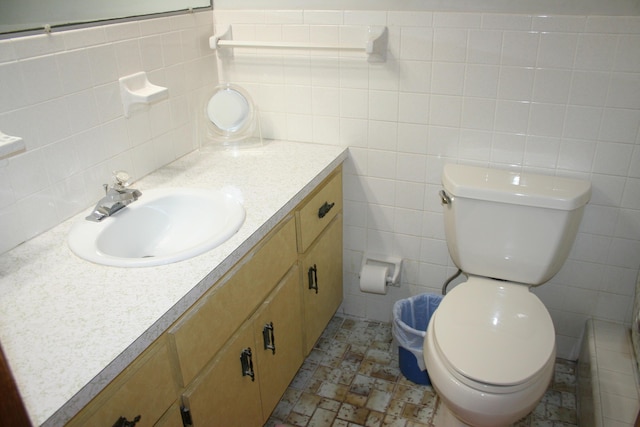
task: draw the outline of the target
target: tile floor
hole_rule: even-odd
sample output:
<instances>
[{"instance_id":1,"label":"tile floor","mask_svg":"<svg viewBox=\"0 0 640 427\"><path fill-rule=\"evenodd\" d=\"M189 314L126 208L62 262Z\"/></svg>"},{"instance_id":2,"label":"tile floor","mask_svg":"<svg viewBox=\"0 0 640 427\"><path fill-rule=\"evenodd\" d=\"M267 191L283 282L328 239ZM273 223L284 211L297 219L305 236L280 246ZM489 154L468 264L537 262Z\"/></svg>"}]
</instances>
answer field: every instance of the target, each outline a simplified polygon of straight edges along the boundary
<instances>
[{"instance_id":1,"label":"tile floor","mask_svg":"<svg viewBox=\"0 0 640 427\"><path fill-rule=\"evenodd\" d=\"M303 427L326 427L389 426L408 427L433 426L435 412L440 400L431 387L416 385L403 377L399 369L397 352L392 343L391 324L360 320L336 315L331 321L285 393L265 426L272 427L280 424ZM517 423L515 427L562 427L577 426L575 362L557 360L553 382L541 402L531 414Z\"/></svg>"}]
</instances>

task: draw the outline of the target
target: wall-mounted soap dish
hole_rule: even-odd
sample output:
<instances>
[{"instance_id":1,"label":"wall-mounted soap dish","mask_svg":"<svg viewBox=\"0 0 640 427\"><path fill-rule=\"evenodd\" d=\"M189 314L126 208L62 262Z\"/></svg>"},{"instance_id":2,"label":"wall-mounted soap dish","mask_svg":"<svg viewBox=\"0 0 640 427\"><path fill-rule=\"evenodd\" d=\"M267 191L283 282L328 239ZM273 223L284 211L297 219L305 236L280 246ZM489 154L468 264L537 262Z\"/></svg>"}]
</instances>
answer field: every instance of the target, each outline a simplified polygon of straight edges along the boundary
<instances>
[{"instance_id":1,"label":"wall-mounted soap dish","mask_svg":"<svg viewBox=\"0 0 640 427\"><path fill-rule=\"evenodd\" d=\"M168 88L155 85L150 83L145 72L138 72L119 79L121 97L124 108L124 116L129 118L131 106L138 103L143 104L148 104L168 97Z\"/></svg>"}]
</instances>

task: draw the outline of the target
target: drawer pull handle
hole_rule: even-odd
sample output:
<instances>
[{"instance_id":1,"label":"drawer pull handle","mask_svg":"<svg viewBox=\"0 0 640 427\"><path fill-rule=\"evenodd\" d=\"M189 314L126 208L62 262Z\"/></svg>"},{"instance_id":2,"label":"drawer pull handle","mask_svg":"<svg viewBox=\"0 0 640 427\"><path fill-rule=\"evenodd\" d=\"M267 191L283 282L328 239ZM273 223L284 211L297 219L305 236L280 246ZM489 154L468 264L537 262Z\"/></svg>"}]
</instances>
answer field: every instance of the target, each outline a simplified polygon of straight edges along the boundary
<instances>
[{"instance_id":1,"label":"drawer pull handle","mask_svg":"<svg viewBox=\"0 0 640 427\"><path fill-rule=\"evenodd\" d=\"M318 286L317 271L317 267L314 263L313 267L309 267L308 273L309 289L314 289L316 294L318 293Z\"/></svg>"},{"instance_id":2,"label":"drawer pull handle","mask_svg":"<svg viewBox=\"0 0 640 427\"><path fill-rule=\"evenodd\" d=\"M140 421L141 417L140 415L139 415L135 417L133 421L129 421L124 417L121 416L113 425L112 427L133 427Z\"/></svg>"},{"instance_id":3,"label":"drawer pull handle","mask_svg":"<svg viewBox=\"0 0 640 427\"><path fill-rule=\"evenodd\" d=\"M250 376L252 381L255 381L255 375L253 367L251 348L247 348L242 351L240 358L242 370L242 376Z\"/></svg>"},{"instance_id":4,"label":"drawer pull handle","mask_svg":"<svg viewBox=\"0 0 640 427\"><path fill-rule=\"evenodd\" d=\"M326 202L319 208L318 213L318 217L320 218L324 218L334 206L336 204L334 203L330 203Z\"/></svg>"},{"instance_id":5,"label":"drawer pull handle","mask_svg":"<svg viewBox=\"0 0 640 427\"><path fill-rule=\"evenodd\" d=\"M274 323L270 322L263 327L263 334L264 350L272 350L272 354L275 354L276 349L275 344L274 329L273 324Z\"/></svg>"}]
</instances>

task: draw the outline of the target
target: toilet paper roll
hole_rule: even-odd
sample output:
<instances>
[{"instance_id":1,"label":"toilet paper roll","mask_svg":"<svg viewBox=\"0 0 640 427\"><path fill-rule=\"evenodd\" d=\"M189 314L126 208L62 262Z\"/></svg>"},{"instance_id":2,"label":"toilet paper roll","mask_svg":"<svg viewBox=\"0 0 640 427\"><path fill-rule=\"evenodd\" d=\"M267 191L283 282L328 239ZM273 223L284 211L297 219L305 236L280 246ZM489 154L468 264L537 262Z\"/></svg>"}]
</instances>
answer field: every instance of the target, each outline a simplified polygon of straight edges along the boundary
<instances>
[{"instance_id":1,"label":"toilet paper roll","mask_svg":"<svg viewBox=\"0 0 640 427\"><path fill-rule=\"evenodd\" d=\"M386 286L386 278L388 274L388 266L369 265L367 264L362 269L360 276L360 291L365 292L379 294L386 294L387 289Z\"/></svg>"}]
</instances>

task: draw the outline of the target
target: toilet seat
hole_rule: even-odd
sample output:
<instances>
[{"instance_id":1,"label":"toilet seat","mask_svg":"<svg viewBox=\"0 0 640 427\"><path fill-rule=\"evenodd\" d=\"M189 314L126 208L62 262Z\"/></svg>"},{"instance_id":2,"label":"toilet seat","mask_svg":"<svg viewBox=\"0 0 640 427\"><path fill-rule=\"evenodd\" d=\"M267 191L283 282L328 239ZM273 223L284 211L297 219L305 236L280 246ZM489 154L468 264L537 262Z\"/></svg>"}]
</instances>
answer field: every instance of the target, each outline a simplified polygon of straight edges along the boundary
<instances>
[{"instance_id":1,"label":"toilet seat","mask_svg":"<svg viewBox=\"0 0 640 427\"><path fill-rule=\"evenodd\" d=\"M541 301L525 285L471 276L468 281L457 286L448 293L432 317L435 345L449 371L460 381L476 389L498 393L508 393L527 387L548 364L555 354L555 332L550 315Z\"/></svg>"}]
</instances>

